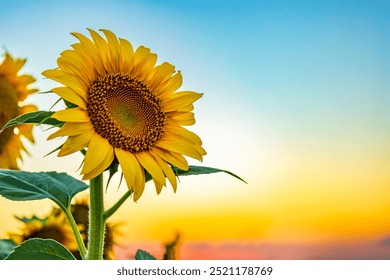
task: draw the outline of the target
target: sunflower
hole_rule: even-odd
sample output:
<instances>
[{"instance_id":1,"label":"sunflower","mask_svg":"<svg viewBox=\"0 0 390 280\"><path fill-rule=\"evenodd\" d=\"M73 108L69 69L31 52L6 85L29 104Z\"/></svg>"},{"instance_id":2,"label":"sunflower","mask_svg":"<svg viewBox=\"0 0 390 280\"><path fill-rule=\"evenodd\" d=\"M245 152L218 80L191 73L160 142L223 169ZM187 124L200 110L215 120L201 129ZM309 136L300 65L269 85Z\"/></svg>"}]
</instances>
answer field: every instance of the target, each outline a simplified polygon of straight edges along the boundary
<instances>
[{"instance_id":1,"label":"sunflower","mask_svg":"<svg viewBox=\"0 0 390 280\"><path fill-rule=\"evenodd\" d=\"M36 89L29 89L28 86L36 80L31 75L18 75L19 70L22 68L26 61L26 59L13 59L7 51L5 54L5 58L0 65L0 129L10 120L22 114L38 110L35 105L23 105L23 101L31 94L37 91ZM20 137L22 136L26 137L29 141L34 142L32 131L33 126L30 124L24 124L26 125L21 125L16 128L8 128L0 134L0 168L11 169L18 169L18 159L22 160L21 150L26 151Z\"/></svg>"},{"instance_id":2,"label":"sunflower","mask_svg":"<svg viewBox=\"0 0 390 280\"><path fill-rule=\"evenodd\" d=\"M174 260L178 259L178 254L179 248L181 245L181 237L179 233L177 233L177 234L173 240L169 242L164 244L165 246L165 251L163 255L163 260Z\"/></svg>"},{"instance_id":3,"label":"sunflower","mask_svg":"<svg viewBox=\"0 0 390 280\"><path fill-rule=\"evenodd\" d=\"M43 219L41 219L35 216L31 218L17 218L24 223L22 228L21 228L19 233L9 233L10 239L17 244L21 243L28 239L33 238L52 239L62 244L66 247L71 250L77 250L77 245L73 235L72 229L66 219L65 215L59 215L57 216L51 215Z\"/></svg>"},{"instance_id":4,"label":"sunflower","mask_svg":"<svg viewBox=\"0 0 390 280\"><path fill-rule=\"evenodd\" d=\"M94 178L103 172L113 163L119 163L128 187L133 190L135 202L142 195L145 185L145 170L151 175L158 194L168 179L175 192L177 187L176 175L170 167L174 166L184 170L189 169L185 155L201 161L206 152L202 147L202 141L196 134L183 127L195 124L193 103L203 95L190 91L177 91L183 82L180 71L176 72L174 66L166 62L156 66L157 55L151 52L148 48L141 46L134 51L130 41L117 37L110 31L102 29L105 39L95 31L89 29L92 40L82 34L72 33L80 42L73 44L71 50L65 50L57 60L58 68L44 71L43 75L64 85L51 89L71 105L67 109L56 112L52 117L65 123L59 130L49 136L49 139L62 136L68 136L58 155L63 157L88 147L81 172L85 180Z\"/></svg>"}]
</instances>

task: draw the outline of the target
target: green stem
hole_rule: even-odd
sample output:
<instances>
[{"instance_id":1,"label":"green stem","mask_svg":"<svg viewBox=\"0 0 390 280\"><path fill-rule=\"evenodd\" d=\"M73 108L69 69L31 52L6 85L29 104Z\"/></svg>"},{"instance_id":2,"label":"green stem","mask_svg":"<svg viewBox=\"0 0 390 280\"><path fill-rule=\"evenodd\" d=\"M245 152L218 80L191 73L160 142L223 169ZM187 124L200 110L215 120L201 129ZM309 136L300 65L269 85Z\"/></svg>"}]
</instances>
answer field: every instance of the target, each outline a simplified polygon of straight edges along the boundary
<instances>
[{"instance_id":1,"label":"green stem","mask_svg":"<svg viewBox=\"0 0 390 280\"><path fill-rule=\"evenodd\" d=\"M90 191L89 226L89 232L88 236L89 238L87 260L99 260L103 259L104 232L105 222L103 216L104 211L103 198L103 174L101 174L96 177L90 180Z\"/></svg>"},{"instance_id":2,"label":"green stem","mask_svg":"<svg viewBox=\"0 0 390 280\"><path fill-rule=\"evenodd\" d=\"M130 197L133 192L133 190L128 190L111 208L104 212L103 217L105 222L108 218L115 213L122 204Z\"/></svg>"},{"instance_id":3,"label":"green stem","mask_svg":"<svg viewBox=\"0 0 390 280\"><path fill-rule=\"evenodd\" d=\"M82 259L85 259L86 257L87 251L84 243L79 230L73 216L72 215L69 208L65 208L67 209L63 209L63 211L67 218L70 224L75 237L77 242L79 251Z\"/></svg>"}]
</instances>

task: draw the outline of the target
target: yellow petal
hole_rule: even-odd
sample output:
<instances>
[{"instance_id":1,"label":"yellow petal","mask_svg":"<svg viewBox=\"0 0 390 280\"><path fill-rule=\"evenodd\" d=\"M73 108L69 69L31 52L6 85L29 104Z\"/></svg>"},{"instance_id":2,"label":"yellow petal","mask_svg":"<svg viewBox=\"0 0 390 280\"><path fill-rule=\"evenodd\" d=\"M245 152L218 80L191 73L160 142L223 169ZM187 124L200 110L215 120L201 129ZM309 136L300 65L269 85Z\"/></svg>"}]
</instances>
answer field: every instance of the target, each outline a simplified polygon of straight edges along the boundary
<instances>
[{"instance_id":1,"label":"yellow petal","mask_svg":"<svg viewBox=\"0 0 390 280\"><path fill-rule=\"evenodd\" d=\"M23 88L24 87L36 81L32 76L28 75L21 75L17 77L18 83L19 83L23 84Z\"/></svg>"},{"instance_id":2,"label":"yellow petal","mask_svg":"<svg viewBox=\"0 0 390 280\"><path fill-rule=\"evenodd\" d=\"M78 50L73 49L75 50L66 50L61 53L61 57L65 58L68 60L75 66L80 70L87 73L90 78L94 78L95 75L94 70L94 65L90 57L91 56L85 56L85 52L81 52ZM72 47L79 44L76 44L78 43L72 45Z\"/></svg>"},{"instance_id":3,"label":"yellow petal","mask_svg":"<svg viewBox=\"0 0 390 280\"><path fill-rule=\"evenodd\" d=\"M151 176L159 182L165 185L165 177L161 169L151 154L147 152L139 152L141 153L136 153L135 155L137 159L144 168L149 172Z\"/></svg>"},{"instance_id":4,"label":"yellow petal","mask_svg":"<svg viewBox=\"0 0 390 280\"><path fill-rule=\"evenodd\" d=\"M85 159L84 165L81 173L84 174L83 179L84 180L92 179L101 174L104 170L108 168L114 159L114 152L113 148L106 139L95 133L92 138L88 146L88 149L86 154Z\"/></svg>"},{"instance_id":5,"label":"yellow petal","mask_svg":"<svg viewBox=\"0 0 390 280\"><path fill-rule=\"evenodd\" d=\"M91 140L94 134L96 134L93 130L79 135L73 136L68 137L68 138L62 147L58 154L59 157L68 155L79 151L87 146Z\"/></svg>"},{"instance_id":6,"label":"yellow petal","mask_svg":"<svg viewBox=\"0 0 390 280\"><path fill-rule=\"evenodd\" d=\"M110 58L111 64L115 72L116 71L120 71L120 69L119 65L121 62L119 56L120 52L120 48L118 40L114 33L111 32L111 31L103 29L100 29L105 35L107 39L108 45L109 50L108 51L110 54Z\"/></svg>"},{"instance_id":7,"label":"yellow petal","mask_svg":"<svg viewBox=\"0 0 390 280\"><path fill-rule=\"evenodd\" d=\"M140 198L144 190L145 186L145 174L143 169L141 175L139 179L140 183L140 185L142 181L142 185L141 185L134 190L133 196L133 200L136 201ZM137 186L137 183L134 185Z\"/></svg>"},{"instance_id":8,"label":"yellow petal","mask_svg":"<svg viewBox=\"0 0 390 280\"><path fill-rule=\"evenodd\" d=\"M180 137L188 139L190 141L195 144L201 145L202 143L202 141L200 137L196 134L180 126L168 126L165 128L165 132L170 134L174 136L172 137Z\"/></svg>"},{"instance_id":9,"label":"yellow petal","mask_svg":"<svg viewBox=\"0 0 390 280\"><path fill-rule=\"evenodd\" d=\"M80 42L81 46L77 44L73 45L74 49L81 53L84 57L91 58L91 60L94 64L99 74L102 75L106 73L106 70L104 66L104 60L101 55L100 52L94 42L85 36L79 33L74 32L70 34L74 35Z\"/></svg>"},{"instance_id":10,"label":"yellow petal","mask_svg":"<svg viewBox=\"0 0 390 280\"><path fill-rule=\"evenodd\" d=\"M43 74L43 75L64 85L69 87L74 90L77 94L84 98L86 98L86 90L89 86L89 84L85 84L83 81L76 77L65 73L60 70L57 70L53 69L51 70L47 70L41 73Z\"/></svg>"},{"instance_id":11,"label":"yellow petal","mask_svg":"<svg viewBox=\"0 0 390 280\"><path fill-rule=\"evenodd\" d=\"M70 33L77 38L83 46L83 47L87 49L89 53L94 54L96 53L96 49L94 44L89 38L82 34L75 32Z\"/></svg>"},{"instance_id":12,"label":"yellow petal","mask_svg":"<svg viewBox=\"0 0 390 280\"><path fill-rule=\"evenodd\" d=\"M22 114L28 113L30 112L34 112L38 110L37 106L31 104L27 104L29 105L26 105L20 108L21 115Z\"/></svg>"},{"instance_id":13,"label":"yellow petal","mask_svg":"<svg viewBox=\"0 0 390 280\"><path fill-rule=\"evenodd\" d=\"M72 45L73 48L83 60L86 63L93 65L93 71L96 75L95 70L99 75L103 75L107 72L106 71L102 62L101 57L96 54L95 47L94 45L87 47L84 45L80 43L76 43ZM91 44L93 44L92 41Z\"/></svg>"},{"instance_id":14,"label":"yellow petal","mask_svg":"<svg viewBox=\"0 0 390 280\"><path fill-rule=\"evenodd\" d=\"M202 148L200 144L192 142L190 139L181 136L177 134L166 133L160 140L161 141L168 143L170 143L166 145L175 146L174 150L175 149L181 149L192 150L193 152L198 154L200 158L194 157L195 158L202 160L202 156L206 155L206 151ZM187 148L182 148L182 147L186 147Z\"/></svg>"},{"instance_id":15,"label":"yellow petal","mask_svg":"<svg viewBox=\"0 0 390 280\"><path fill-rule=\"evenodd\" d=\"M56 88L53 88L52 91L59 95L62 98L76 105L85 110L87 109L86 106L86 100L81 96L75 92L71 89L66 87L60 87Z\"/></svg>"},{"instance_id":16,"label":"yellow petal","mask_svg":"<svg viewBox=\"0 0 390 280\"><path fill-rule=\"evenodd\" d=\"M34 137L32 132L33 130L34 125L30 124L24 124L26 125L22 125L18 126L19 134L20 135L22 135L27 138L30 142L35 143Z\"/></svg>"},{"instance_id":17,"label":"yellow petal","mask_svg":"<svg viewBox=\"0 0 390 280\"><path fill-rule=\"evenodd\" d=\"M164 135L161 139L156 142L155 145L161 148L178 153L191 157L200 161L202 161L202 156L205 155L205 151L200 147L196 145L190 145L190 144L178 139L173 138L169 138Z\"/></svg>"},{"instance_id":18,"label":"yellow petal","mask_svg":"<svg viewBox=\"0 0 390 280\"><path fill-rule=\"evenodd\" d=\"M19 59L13 59L9 53L7 51L5 54L5 57L3 61L0 65L0 72L12 72L17 73L22 68L26 61L26 59L22 59L18 58Z\"/></svg>"},{"instance_id":19,"label":"yellow petal","mask_svg":"<svg viewBox=\"0 0 390 280\"><path fill-rule=\"evenodd\" d=\"M157 194L160 194L161 190L162 190L163 184L162 184L155 179L153 177L153 180Z\"/></svg>"},{"instance_id":20,"label":"yellow petal","mask_svg":"<svg viewBox=\"0 0 390 280\"><path fill-rule=\"evenodd\" d=\"M90 122L82 123L77 123L67 122L59 129L55 132L50 135L47 139L49 140L53 139L57 137L66 136L74 136L89 132L93 130L93 126Z\"/></svg>"},{"instance_id":21,"label":"yellow petal","mask_svg":"<svg viewBox=\"0 0 390 280\"><path fill-rule=\"evenodd\" d=\"M174 125L179 126L190 126L195 124L195 120L194 113L192 112L170 112L166 114L167 118L169 121L174 123ZM172 113L174 114L169 114Z\"/></svg>"},{"instance_id":22,"label":"yellow petal","mask_svg":"<svg viewBox=\"0 0 390 280\"><path fill-rule=\"evenodd\" d=\"M170 166L153 150L150 151L150 152L154 157L156 161L163 171L165 175L168 179L172 186L174 190L175 193L177 189L177 182L176 177Z\"/></svg>"},{"instance_id":23,"label":"yellow petal","mask_svg":"<svg viewBox=\"0 0 390 280\"><path fill-rule=\"evenodd\" d=\"M156 94L157 94L163 98L167 97L178 89L179 89L182 84L182 76L180 71L178 71L175 75L170 78L167 82L162 84L158 87L155 90Z\"/></svg>"},{"instance_id":24,"label":"yellow petal","mask_svg":"<svg viewBox=\"0 0 390 280\"><path fill-rule=\"evenodd\" d=\"M138 200L142 194L144 190L145 184L145 178L144 171L141 167L138 161L133 154L127 151L117 148L115 148L115 154L118 160L120 165L127 184L128 188L134 191L133 197L134 201Z\"/></svg>"},{"instance_id":25,"label":"yellow petal","mask_svg":"<svg viewBox=\"0 0 390 280\"><path fill-rule=\"evenodd\" d=\"M124 39L120 38L119 38L121 50L121 53L122 63L120 63L120 69L122 73L130 73L133 67L134 63L134 51L132 46L130 42Z\"/></svg>"},{"instance_id":26,"label":"yellow petal","mask_svg":"<svg viewBox=\"0 0 390 280\"><path fill-rule=\"evenodd\" d=\"M147 78L146 83L153 89L157 88L158 86L168 80L173 74L175 70L175 67L169 63L165 62L155 67L153 75L150 75L150 78Z\"/></svg>"},{"instance_id":27,"label":"yellow petal","mask_svg":"<svg viewBox=\"0 0 390 280\"><path fill-rule=\"evenodd\" d=\"M131 74L135 76L140 80L143 81L148 76L149 76L157 60L157 55L153 53L151 53L149 48L146 48L142 46L141 46L135 51L134 58L134 66Z\"/></svg>"},{"instance_id":28,"label":"yellow petal","mask_svg":"<svg viewBox=\"0 0 390 280\"><path fill-rule=\"evenodd\" d=\"M86 111L77 107L75 108L70 108L58 111L59 112L54 113L51 117L56 119L60 121L69 122L89 122L90 120L88 115Z\"/></svg>"},{"instance_id":29,"label":"yellow petal","mask_svg":"<svg viewBox=\"0 0 390 280\"><path fill-rule=\"evenodd\" d=\"M192 104L204 95L194 92L188 91L184 91L182 92L177 92L170 98L162 99L161 103L162 109L163 107L164 112L177 111L179 111L184 108Z\"/></svg>"},{"instance_id":30,"label":"yellow petal","mask_svg":"<svg viewBox=\"0 0 390 280\"><path fill-rule=\"evenodd\" d=\"M179 168L183 170L188 170L189 167L187 161L181 154L171 151L161 148L157 147L153 147L153 150L163 159L167 162L174 166Z\"/></svg>"},{"instance_id":31,"label":"yellow petal","mask_svg":"<svg viewBox=\"0 0 390 280\"><path fill-rule=\"evenodd\" d=\"M67 73L78 77L83 80L85 84L91 84L93 81L95 76L94 69L88 62L81 58L79 56L76 51L70 50L65 50L57 60L57 63L61 70L62 71Z\"/></svg>"},{"instance_id":32,"label":"yellow petal","mask_svg":"<svg viewBox=\"0 0 390 280\"><path fill-rule=\"evenodd\" d=\"M109 49L107 41L102 37L95 31L91 29L88 29L95 44L98 51L98 56L99 54L101 58L107 72L112 73L116 71L113 67L109 58Z\"/></svg>"}]
</instances>

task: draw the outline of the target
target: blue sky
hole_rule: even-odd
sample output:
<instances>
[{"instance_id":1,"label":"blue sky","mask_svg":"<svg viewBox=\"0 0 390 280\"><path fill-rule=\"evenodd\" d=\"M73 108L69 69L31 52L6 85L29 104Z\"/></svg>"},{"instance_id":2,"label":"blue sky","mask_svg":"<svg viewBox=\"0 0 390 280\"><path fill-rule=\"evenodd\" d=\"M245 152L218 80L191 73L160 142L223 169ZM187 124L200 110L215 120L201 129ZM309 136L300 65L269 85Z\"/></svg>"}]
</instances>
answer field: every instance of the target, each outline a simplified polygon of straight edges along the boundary
<instances>
[{"instance_id":1,"label":"blue sky","mask_svg":"<svg viewBox=\"0 0 390 280\"><path fill-rule=\"evenodd\" d=\"M289 117L283 112L292 110L306 119L306 113L313 115L310 110L344 110L348 103L375 103L379 100L388 101L386 95L389 70L389 41L388 28L390 24L388 16L389 6L385 1L66 1L34 1L9 1L4 3L0 15L5 27L0 33L2 45L16 55L29 57L28 70L38 73L45 69L54 67L56 57L76 39L68 34L73 31L84 32L86 27L112 29L117 35L128 39L135 45L146 45L159 54L160 61L170 61L183 71L185 85L196 86L196 90L205 92L208 100L203 106L214 106L218 103L227 107L227 111L237 110L250 116L268 117L263 114L274 114L283 121ZM208 110L211 115L216 110Z\"/></svg>"}]
</instances>

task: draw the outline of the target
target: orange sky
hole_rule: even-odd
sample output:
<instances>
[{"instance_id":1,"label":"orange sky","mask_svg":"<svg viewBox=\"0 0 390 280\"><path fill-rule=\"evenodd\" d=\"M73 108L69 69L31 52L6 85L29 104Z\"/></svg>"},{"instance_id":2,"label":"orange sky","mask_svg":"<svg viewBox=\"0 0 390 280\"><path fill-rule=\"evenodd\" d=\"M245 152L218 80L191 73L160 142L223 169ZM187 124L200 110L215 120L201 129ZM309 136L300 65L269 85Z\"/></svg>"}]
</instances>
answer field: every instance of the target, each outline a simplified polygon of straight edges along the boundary
<instances>
[{"instance_id":1,"label":"orange sky","mask_svg":"<svg viewBox=\"0 0 390 280\"><path fill-rule=\"evenodd\" d=\"M296 150L286 148L280 157L267 158L267 153L257 149L253 153L239 154L231 154L237 159L253 156L253 161L259 160L257 166L226 164L223 159L218 159L219 164L212 165L234 171L248 181L247 185L223 173L181 178L176 195L169 186L157 197L152 184L148 184L145 193L137 203L128 200L122 208L112 217L112 221L122 223L123 243L159 244L170 240L175 232L181 232L184 244L194 244L198 242L209 244L255 244L326 244L330 242L364 242L389 235L390 221L390 193L386 159L379 155L368 154L364 157L346 154L342 157L331 156L325 152L297 157ZM13 214L30 216L34 213L43 215L49 211L51 203L47 201L25 202L13 202L0 198L2 217L1 237L6 238L6 232L16 230L20 224L13 218ZM56 169L78 176L75 171L82 156L76 155L67 158L43 157L46 151L58 144L49 142L47 146L38 150L34 157L26 160L26 168L32 171ZM119 176L115 176L108 190L105 206L112 204L126 190L124 185L116 192ZM38 138L48 133L37 129ZM217 160L212 148L209 157ZM210 165L206 157L204 165Z\"/></svg>"}]
</instances>

